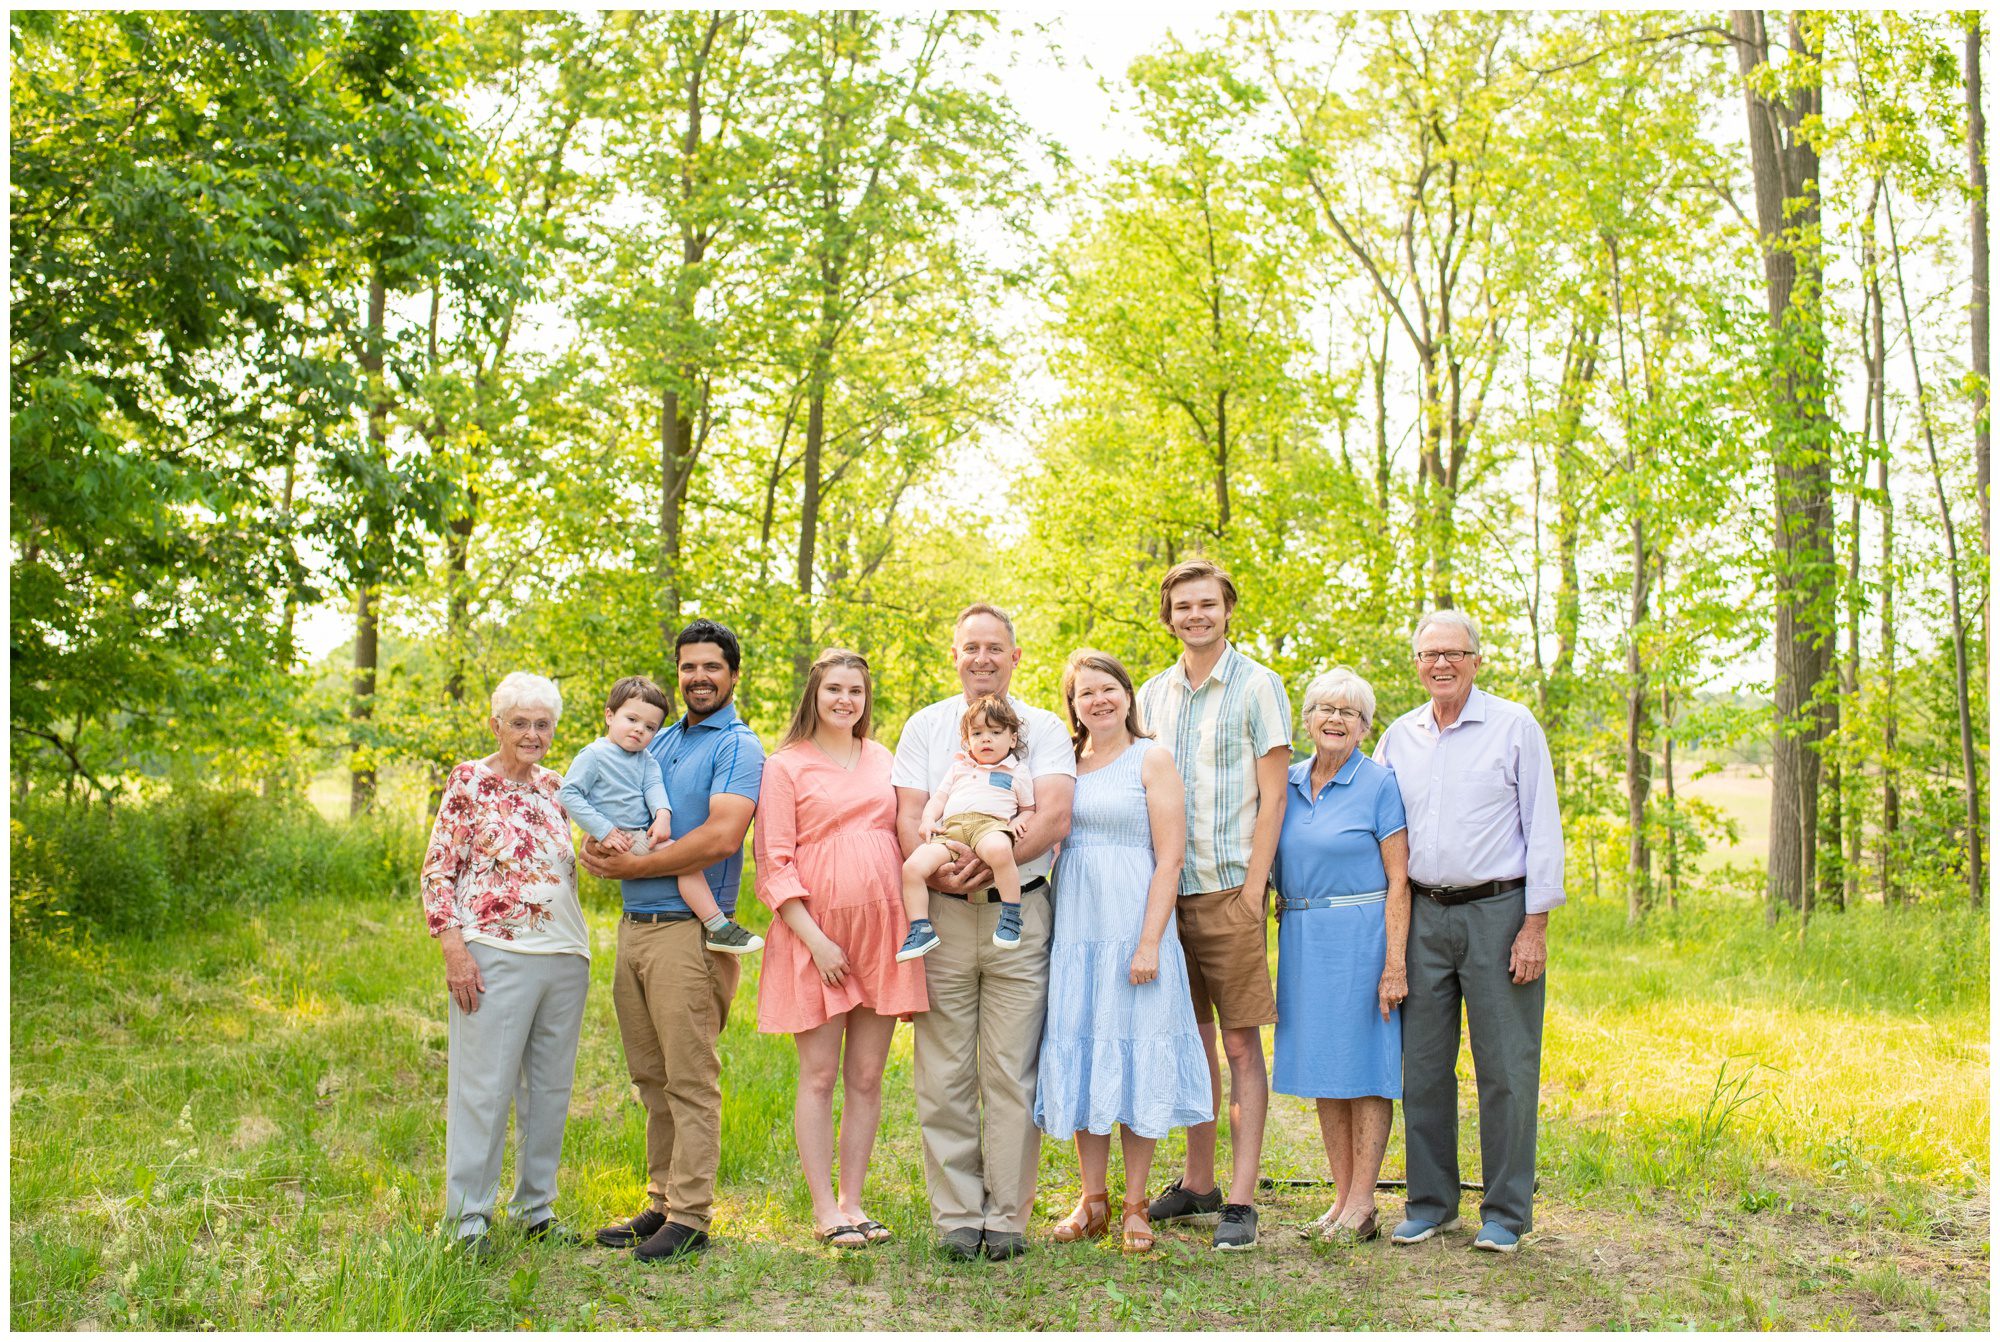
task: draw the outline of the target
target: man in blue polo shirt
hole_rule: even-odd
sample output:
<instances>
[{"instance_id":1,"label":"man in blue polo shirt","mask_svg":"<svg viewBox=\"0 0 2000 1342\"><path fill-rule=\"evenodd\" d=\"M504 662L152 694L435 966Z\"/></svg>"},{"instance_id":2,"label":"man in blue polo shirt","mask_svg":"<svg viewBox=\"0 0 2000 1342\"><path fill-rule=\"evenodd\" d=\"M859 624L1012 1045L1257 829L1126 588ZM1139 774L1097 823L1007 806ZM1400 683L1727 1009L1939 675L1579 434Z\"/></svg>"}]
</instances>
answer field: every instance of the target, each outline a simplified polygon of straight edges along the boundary
<instances>
[{"instance_id":1,"label":"man in blue polo shirt","mask_svg":"<svg viewBox=\"0 0 2000 1342\"><path fill-rule=\"evenodd\" d=\"M647 854L612 854L587 843L581 861L594 875L620 880L624 914L619 923L612 995L631 1077L646 1109L647 1207L632 1218L597 1231L597 1242L610 1247L634 1247L636 1258L649 1261L696 1254L705 1249L720 1151L721 1087L717 1042L741 974L739 959L706 949L703 926L679 895L675 877L700 869L724 914L734 912L743 863L742 847L757 801L765 752L731 702L740 667L740 645L733 631L711 620L696 620L676 640L677 675L685 716L655 737L648 749L661 768L672 813L672 842Z\"/></svg>"}]
</instances>

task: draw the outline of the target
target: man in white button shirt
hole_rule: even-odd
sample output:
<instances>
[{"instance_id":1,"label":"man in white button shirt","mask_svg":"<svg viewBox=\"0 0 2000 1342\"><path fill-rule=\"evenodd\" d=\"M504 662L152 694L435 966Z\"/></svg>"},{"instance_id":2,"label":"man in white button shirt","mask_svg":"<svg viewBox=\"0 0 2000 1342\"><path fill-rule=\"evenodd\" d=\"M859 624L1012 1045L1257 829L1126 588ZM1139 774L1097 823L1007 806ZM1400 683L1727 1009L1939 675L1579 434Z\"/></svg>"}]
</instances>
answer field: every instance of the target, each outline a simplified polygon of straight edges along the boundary
<instances>
[{"instance_id":1,"label":"man in white button shirt","mask_svg":"<svg viewBox=\"0 0 2000 1342\"><path fill-rule=\"evenodd\" d=\"M1408 956L1408 997L1402 1008L1408 1195L1405 1218L1390 1238L1397 1244L1418 1243L1460 1225L1456 1079L1461 1001L1467 1020L1478 1092L1484 1197L1475 1248L1510 1253L1531 1227L1548 911L1565 902L1562 839L1552 763L1543 731L1526 708L1476 689L1480 642L1477 621L1457 610L1441 609L1419 620L1413 642L1417 672L1431 701L1397 719L1384 733L1374 757L1394 770L1408 817L1412 910Z\"/></svg>"},{"instance_id":2,"label":"man in white button shirt","mask_svg":"<svg viewBox=\"0 0 2000 1342\"><path fill-rule=\"evenodd\" d=\"M962 1259L1007 1259L1026 1251L1026 1226L1033 1207L1041 1139L1033 1117L1048 981L1048 946L1052 920L1047 884L1053 846L1068 834L1075 775L1074 754L1067 730L1056 716L1007 693L1020 653L1009 617L983 602L967 607L955 622L951 655L963 692L920 710L907 721L898 742L891 778L898 794L898 836L906 858L919 845L921 813L960 749L959 721L968 703L986 693L1006 697L1026 726L1024 752L1037 806L1014 850L1022 887L1020 944L1011 950L997 949L992 938L1002 909L990 869L963 845L948 841L956 857L931 877L931 916L942 942L924 961L929 1010L915 1015L915 1091L933 1219L947 1253Z\"/></svg>"}]
</instances>

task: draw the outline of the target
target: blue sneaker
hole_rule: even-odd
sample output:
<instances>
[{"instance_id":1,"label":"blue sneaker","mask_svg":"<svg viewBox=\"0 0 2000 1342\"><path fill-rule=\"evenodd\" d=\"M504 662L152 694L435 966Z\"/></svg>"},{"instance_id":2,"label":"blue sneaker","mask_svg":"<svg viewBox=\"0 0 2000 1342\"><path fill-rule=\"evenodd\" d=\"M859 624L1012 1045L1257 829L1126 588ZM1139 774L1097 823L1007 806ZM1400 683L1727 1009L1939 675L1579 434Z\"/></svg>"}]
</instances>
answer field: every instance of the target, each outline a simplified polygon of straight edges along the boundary
<instances>
[{"instance_id":1,"label":"blue sneaker","mask_svg":"<svg viewBox=\"0 0 2000 1342\"><path fill-rule=\"evenodd\" d=\"M1412 1244L1424 1242L1443 1232L1461 1228L1461 1218L1454 1216L1442 1223L1416 1218L1406 1219L1400 1223L1392 1233L1390 1238L1392 1244Z\"/></svg>"},{"instance_id":2,"label":"blue sneaker","mask_svg":"<svg viewBox=\"0 0 2000 1342\"><path fill-rule=\"evenodd\" d=\"M1483 1223L1473 1243L1474 1249L1510 1254L1515 1252L1519 1243L1519 1236L1493 1220Z\"/></svg>"},{"instance_id":3,"label":"blue sneaker","mask_svg":"<svg viewBox=\"0 0 2000 1342\"><path fill-rule=\"evenodd\" d=\"M1019 946L1021 938L1022 920L1021 909L1018 904L1003 904L993 940L994 945L1002 949L1012 949Z\"/></svg>"},{"instance_id":4,"label":"blue sneaker","mask_svg":"<svg viewBox=\"0 0 2000 1342\"><path fill-rule=\"evenodd\" d=\"M911 922L906 939L896 956L898 963L920 958L941 944L929 919L916 919Z\"/></svg>"}]
</instances>

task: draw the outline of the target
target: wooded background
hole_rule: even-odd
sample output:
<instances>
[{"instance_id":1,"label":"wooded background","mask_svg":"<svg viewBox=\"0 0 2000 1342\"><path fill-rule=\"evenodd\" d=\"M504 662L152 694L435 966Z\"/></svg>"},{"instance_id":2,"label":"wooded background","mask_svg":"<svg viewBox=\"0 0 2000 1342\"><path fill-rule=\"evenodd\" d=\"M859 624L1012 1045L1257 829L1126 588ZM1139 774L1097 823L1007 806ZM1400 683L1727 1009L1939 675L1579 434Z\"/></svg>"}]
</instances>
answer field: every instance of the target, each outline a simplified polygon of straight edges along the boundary
<instances>
[{"instance_id":1,"label":"wooded background","mask_svg":"<svg viewBox=\"0 0 2000 1342\"><path fill-rule=\"evenodd\" d=\"M1766 919L1864 900L1982 900L1989 575L1986 171L1977 13L1243 14L1105 74L1132 139L1110 163L1079 166L1023 114L1009 72L1062 54L1061 25L1024 32L982 13L14 13L11 18L11 732L15 803L108 808L155 789L243 789L285 798L337 762L360 812L390 769L430 776L486 748L486 694L511 669L555 675L569 706L555 765L591 738L610 681L640 670L670 681L670 635L698 613L744 635L743 714L769 738L818 647L858 647L876 667L881 733L951 685L943 650L951 613L973 598L1015 610L1027 653L1018 687L1051 704L1063 655L1090 643L1149 673L1175 651L1154 615L1158 574L1192 552L1218 557L1244 591L1234 637L1292 686L1339 662L1374 682L1384 720L1419 701L1406 639L1420 609L1456 604L1485 622L1489 687L1534 705L1557 757L1576 879L1622 888L1633 921L1706 879L1693 858L1729 836L1720 812L1675 790L1690 761L1767 760L1772 783ZM352 644L316 661L301 644L301 614L332 601L353 611Z\"/></svg>"}]
</instances>

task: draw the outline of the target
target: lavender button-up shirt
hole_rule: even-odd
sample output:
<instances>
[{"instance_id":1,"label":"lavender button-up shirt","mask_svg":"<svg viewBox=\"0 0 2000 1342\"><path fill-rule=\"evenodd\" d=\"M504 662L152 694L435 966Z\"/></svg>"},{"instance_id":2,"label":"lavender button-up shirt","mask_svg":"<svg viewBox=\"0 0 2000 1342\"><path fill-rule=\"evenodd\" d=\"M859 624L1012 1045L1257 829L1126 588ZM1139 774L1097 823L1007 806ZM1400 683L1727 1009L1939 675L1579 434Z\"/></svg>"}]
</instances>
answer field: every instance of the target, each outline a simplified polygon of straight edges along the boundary
<instances>
[{"instance_id":1,"label":"lavender button-up shirt","mask_svg":"<svg viewBox=\"0 0 2000 1342\"><path fill-rule=\"evenodd\" d=\"M1373 757L1393 769L1406 810L1410 846L1409 879L1428 886L1452 887L1526 878L1526 913L1541 913L1565 903L1564 850L1552 763L1543 730L1525 707L1474 689L1455 723L1440 731L1429 702L1403 715L1386 728Z\"/></svg>"}]
</instances>

